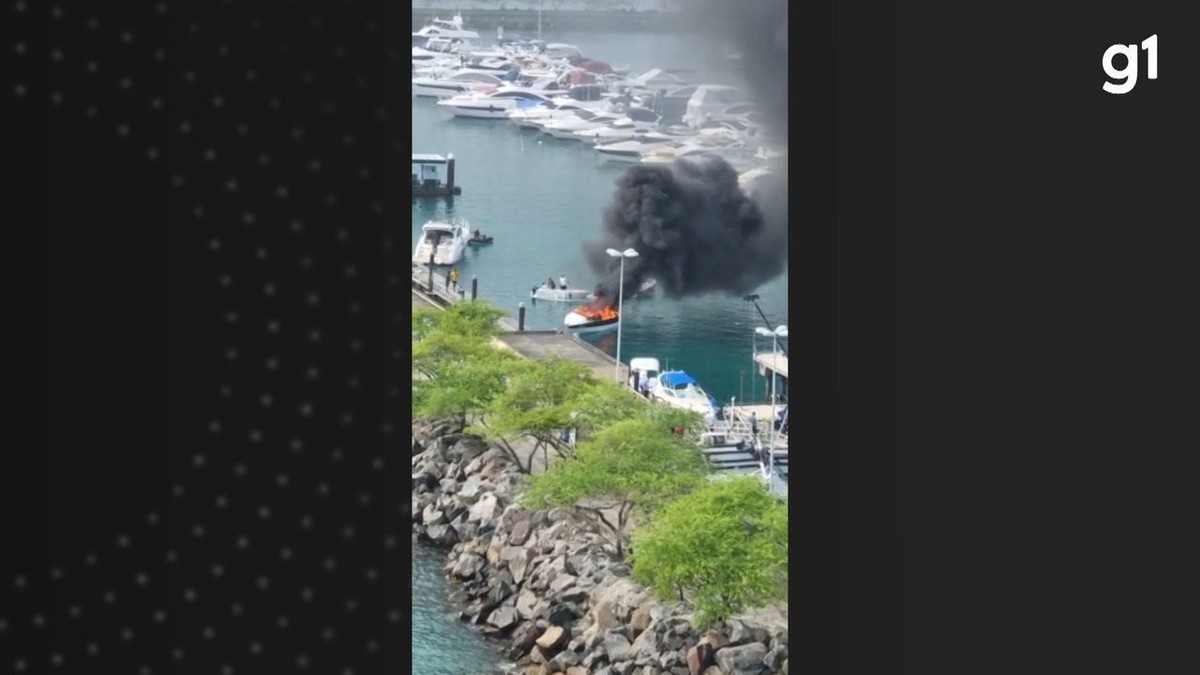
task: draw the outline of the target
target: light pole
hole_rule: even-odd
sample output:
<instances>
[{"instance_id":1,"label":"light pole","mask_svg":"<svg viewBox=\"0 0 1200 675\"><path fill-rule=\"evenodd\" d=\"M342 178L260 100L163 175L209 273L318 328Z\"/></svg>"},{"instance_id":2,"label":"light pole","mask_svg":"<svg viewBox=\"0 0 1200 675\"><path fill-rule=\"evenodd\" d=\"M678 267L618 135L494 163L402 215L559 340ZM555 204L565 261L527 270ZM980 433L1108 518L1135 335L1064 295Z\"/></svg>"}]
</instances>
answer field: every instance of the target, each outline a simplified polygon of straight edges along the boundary
<instances>
[{"instance_id":1,"label":"light pole","mask_svg":"<svg viewBox=\"0 0 1200 675\"><path fill-rule=\"evenodd\" d=\"M770 422L771 428L768 463L766 475L769 484L773 475L775 442L776 438L776 428L775 424L777 415L776 406L777 406L776 385L777 374L776 370L778 354L778 337L788 337L788 325L781 325L772 330L762 327L755 328L755 332L760 335L772 337L773 343L771 370L771 407L772 413Z\"/></svg>"},{"instance_id":2,"label":"light pole","mask_svg":"<svg viewBox=\"0 0 1200 675\"><path fill-rule=\"evenodd\" d=\"M621 385L620 372L620 355L622 324L623 294L623 283L624 261L627 258L638 257L638 252L631 248L621 251L611 248L606 251L611 257L620 258L620 269L618 305L618 326L616 350L616 362L614 372L614 377L618 385Z\"/></svg>"}]
</instances>

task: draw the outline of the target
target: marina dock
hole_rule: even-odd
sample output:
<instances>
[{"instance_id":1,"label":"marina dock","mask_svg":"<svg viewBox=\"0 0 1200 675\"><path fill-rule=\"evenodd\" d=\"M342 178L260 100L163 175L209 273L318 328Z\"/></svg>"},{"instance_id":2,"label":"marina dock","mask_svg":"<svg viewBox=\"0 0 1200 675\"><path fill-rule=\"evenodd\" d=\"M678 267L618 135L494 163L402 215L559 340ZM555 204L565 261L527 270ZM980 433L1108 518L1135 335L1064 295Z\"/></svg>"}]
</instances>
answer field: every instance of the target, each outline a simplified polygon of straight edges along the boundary
<instances>
[{"instance_id":1,"label":"marina dock","mask_svg":"<svg viewBox=\"0 0 1200 675\"><path fill-rule=\"evenodd\" d=\"M768 404L756 405L731 405L725 407L725 419L717 421L702 438L704 452L718 475L764 475L766 467L773 460L770 490L786 499L787 493L788 461L787 435L773 429L773 407ZM599 380L619 377L618 382L625 384L629 378L628 365L622 364L618 368L619 376L614 376L615 358L569 333L550 330L527 331L511 318L503 318L499 322L504 331L496 339L497 344L526 358L537 359L554 356L586 366ZM412 274L412 294L414 307L445 308L458 299L473 298L478 294L477 280L472 279L456 288L447 287L445 272L431 274L427 266L414 263ZM757 435L752 428L751 413L756 415L758 422Z\"/></svg>"},{"instance_id":2,"label":"marina dock","mask_svg":"<svg viewBox=\"0 0 1200 675\"><path fill-rule=\"evenodd\" d=\"M601 350L566 332L541 330L537 331L524 330L513 318L502 318L499 322L504 331L497 339L502 345L526 358L537 359L554 356L587 366L598 379L613 379L616 360ZM472 298L472 282L468 280L465 288L448 288L444 273L434 272L432 276L432 291L429 286L430 276L427 266L413 264L412 293L414 306L437 308L444 308L457 299ZM628 366L622 364L618 370L621 383L629 378Z\"/></svg>"}]
</instances>

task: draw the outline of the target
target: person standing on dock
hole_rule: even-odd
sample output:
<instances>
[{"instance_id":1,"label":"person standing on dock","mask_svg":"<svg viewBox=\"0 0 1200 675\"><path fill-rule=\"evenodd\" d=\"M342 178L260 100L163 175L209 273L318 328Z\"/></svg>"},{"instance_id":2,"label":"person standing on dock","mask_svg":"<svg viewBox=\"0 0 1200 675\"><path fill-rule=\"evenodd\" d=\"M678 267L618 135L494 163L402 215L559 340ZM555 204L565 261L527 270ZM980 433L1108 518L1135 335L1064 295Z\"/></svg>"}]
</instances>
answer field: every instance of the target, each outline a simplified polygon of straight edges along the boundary
<instances>
[{"instance_id":1,"label":"person standing on dock","mask_svg":"<svg viewBox=\"0 0 1200 675\"><path fill-rule=\"evenodd\" d=\"M457 289L459 278L459 273L457 268L452 268L449 274L450 282L453 288Z\"/></svg>"},{"instance_id":2,"label":"person standing on dock","mask_svg":"<svg viewBox=\"0 0 1200 675\"><path fill-rule=\"evenodd\" d=\"M639 381L639 389L641 393L645 398L649 399L649 389L650 389L648 377L641 377Z\"/></svg>"},{"instance_id":3,"label":"person standing on dock","mask_svg":"<svg viewBox=\"0 0 1200 675\"><path fill-rule=\"evenodd\" d=\"M758 420L756 412L752 410L750 418L750 423L752 434L753 436L757 437L759 433Z\"/></svg>"},{"instance_id":4,"label":"person standing on dock","mask_svg":"<svg viewBox=\"0 0 1200 675\"><path fill-rule=\"evenodd\" d=\"M445 274L445 286L447 291L449 291L451 287L452 269L448 269Z\"/></svg>"}]
</instances>

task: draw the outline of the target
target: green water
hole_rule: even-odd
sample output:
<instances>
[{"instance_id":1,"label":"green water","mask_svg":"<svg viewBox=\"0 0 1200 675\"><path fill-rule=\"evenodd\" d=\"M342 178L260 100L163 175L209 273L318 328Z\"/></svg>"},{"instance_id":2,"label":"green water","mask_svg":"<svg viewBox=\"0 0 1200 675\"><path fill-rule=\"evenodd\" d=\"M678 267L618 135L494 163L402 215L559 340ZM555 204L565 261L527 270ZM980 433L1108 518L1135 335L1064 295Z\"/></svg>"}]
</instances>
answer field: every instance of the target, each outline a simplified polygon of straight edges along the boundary
<instances>
[{"instance_id":1,"label":"green water","mask_svg":"<svg viewBox=\"0 0 1200 675\"><path fill-rule=\"evenodd\" d=\"M467 219L473 227L496 237L493 246L470 249L459 267L464 287L477 275L480 295L515 314L519 303L526 303L528 328L558 328L571 305L562 303L529 303L529 288L552 276L566 275L571 286L592 287L595 281L582 258L580 244L599 235L601 212L612 196L614 181L626 166L598 164L589 146L547 137L539 144L535 131L519 129L504 120L457 119L428 99L413 99L413 152L456 155L456 181L464 192L449 205L445 200L413 201L413 244L426 220L451 216ZM734 395L740 400L763 401L768 387L751 362L755 328L764 324L751 304L737 297L712 296L673 301L661 296L625 304L620 360L647 355L692 374L711 395L726 403ZM442 556L419 549L414 550L413 605L413 671L468 675L493 672L500 659L494 648L453 618L454 609L443 600L448 590L440 572ZM675 35L600 33L546 34L545 40L577 44L586 55L615 64L629 64L636 74L650 68L704 68L706 74L687 78L692 81L733 82L720 63L705 63L705 58L719 52L706 42ZM759 305L773 326L788 323L786 275L756 290ZM614 331L586 338L612 355L617 347ZM759 337L759 349L770 349L770 343Z\"/></svg>"}]
</instances>

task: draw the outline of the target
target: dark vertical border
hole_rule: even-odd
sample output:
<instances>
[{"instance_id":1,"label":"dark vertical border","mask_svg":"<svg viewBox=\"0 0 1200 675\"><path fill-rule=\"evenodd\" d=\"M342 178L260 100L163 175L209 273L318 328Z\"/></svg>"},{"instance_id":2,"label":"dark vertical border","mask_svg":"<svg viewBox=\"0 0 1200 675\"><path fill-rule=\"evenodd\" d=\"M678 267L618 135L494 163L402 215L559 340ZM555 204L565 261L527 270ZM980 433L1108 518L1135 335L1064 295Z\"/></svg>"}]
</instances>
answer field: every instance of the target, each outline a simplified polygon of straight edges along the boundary
<instances>
[{"instance_id":1,"label":"dark vertical border","mask_svg":"<svg viewBox=\"0 0 1200 675\"><path fill-rule=\"evenodd\" d=\"M791 432L796 455L789 457L790 582L789 597L789 668L793 672L839 672L841 625L839 619L839 481L840 477L838 355L838 228L837 193L841 179L835 153L842 123L836 115L838 86L836 66L842 57L835 42L836 20L834 1L789 6L789 165L789 254L788 269L791 360L790 397L799 412Z\"/></svg>"}]
</instances>

